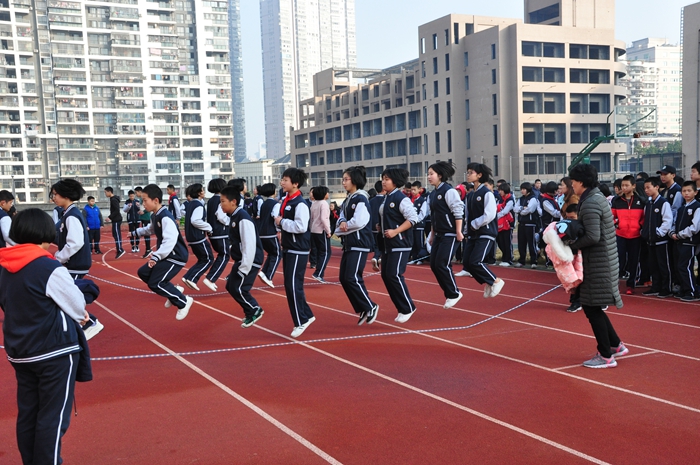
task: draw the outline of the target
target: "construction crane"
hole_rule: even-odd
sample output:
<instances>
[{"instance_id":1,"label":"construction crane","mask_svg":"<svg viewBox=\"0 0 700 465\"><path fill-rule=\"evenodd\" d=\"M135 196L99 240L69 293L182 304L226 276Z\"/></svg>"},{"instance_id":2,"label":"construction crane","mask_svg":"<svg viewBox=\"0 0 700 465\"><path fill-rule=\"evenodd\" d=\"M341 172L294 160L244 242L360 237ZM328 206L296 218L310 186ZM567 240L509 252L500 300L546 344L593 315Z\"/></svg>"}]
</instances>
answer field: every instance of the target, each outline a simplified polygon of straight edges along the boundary
<instances>
[{"instance_id":1,"label":"construction crane","mask_svg":"<svg viewBox=\"0 0 700 465\"><path fill-rule=\"evenodd\" d=\"M587 144L572 161L571 165L568 167L567 171L569 171L575 166L581 163L590 164L590 155L601 143L613 140L620 137L624 137L619 133L627 129L652 115L657 110L654 107L650 112L641 118L623 127L619 130L614 131L614 133L609 135L596 137ZM631 134L631 138L638 138L646 134L650 133L650 131L642 131ZM609 122L609 118L615 112L613 111L608 115L607 122L607 126L610 127Z\"/></svg>"}]
</instances>

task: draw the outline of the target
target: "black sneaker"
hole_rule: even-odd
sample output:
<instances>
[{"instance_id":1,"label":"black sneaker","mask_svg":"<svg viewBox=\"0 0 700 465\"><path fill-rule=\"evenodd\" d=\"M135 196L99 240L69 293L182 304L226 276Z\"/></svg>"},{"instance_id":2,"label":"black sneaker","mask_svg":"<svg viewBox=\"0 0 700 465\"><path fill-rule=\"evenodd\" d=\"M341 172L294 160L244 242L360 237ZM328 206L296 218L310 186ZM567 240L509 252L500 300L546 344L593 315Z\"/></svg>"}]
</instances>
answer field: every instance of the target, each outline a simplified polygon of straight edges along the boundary
<instances>
[{"instance_id":1,"label":"black sneaker","mask_svg":"<svg viewBox=\"0 0 700 465\"><path fill-rule=\"evenodd\" d=\"M260 307L253 315L244 319L241 326L244 328L247 328L251 326L263 316L264 312Z\"/></svg>"},{"instance_id":2,"label":"black sneaker","mask_svg":"<svg viewBox=\"0 0 700 465\"><path fill-rule=\"evenodd\" d=\"M102 252L98 250L99 251L97 251L94 253L98 255L102 254Z\"/></svg>"},{"instance_id":3,"label":"black sneaker","mask_svg":"<svg viewBox=\"0 0 700 465\"><path fill-rule=\"evenodd\" d=\"M574 313L580 311L582 308L580 304L574 303L568 307L566 311L570 313Z\"/></svg>"},{"instance_id":4,"label":"black sneaker","mask_svg":"<svg viewBox=\"0 0 700 465\"><path fill-rule=\"evenodd\" d=\"M364 324L367 318L367 312L362 311L364 312L359 313L360 317L357 324L358 326Z\"/></svg>"},{"instance_id":5,"label":"black sneaker","mask_svg":"<svg viewBox=\"0 0 700 465\"><path fill-rule=\"evenodd\" d=\"M117 251L115 258L116 259L118 259L122 257L126 252L123 250L119 251Z\"/></svg>"},{"instance_id":6,"label":"black sneaker","mask_svg":"<svg viewBox=\"0 0 700 465\"><path fill-rule=\"evenodd\" d=\"M646 291L642 292L642 295L647 296L659 296L659 291L647 290L649 291Z\"/></svg>"},{"instance_id":7,"label":"black sneaker","mask_svg":"<svg viewBox=\"0 0 700 465\"><path fill-rule=\"evenodd\" d=\"M372 308L367 316L367 320L366 321L368 325L373 323L376 319L378 315L379 305L375 304L373 308Z\"/></svg>"},{"instance_id":8,"label":"black sneaker","mask_svg":"<svg viewBox=\"0 0 700 465\"><path fill-rule=\"evenodd\" d=\"M152 251L150 250L146 250L143 256L141 257L144 259L148 258L152 253Z\"/></svg>"},{"instance_id":9,"label":"black sneaker","mask_svg":"<svg viewBox=\"0 0 700 465\"><path fill-rule=\"evenodd\" d=\"M660 298L667 298L672 296L673 294L669 292L665 291L662 291L658 293L657 297Z\"/></svg>"},{"instance_id":10,"label":"black sneaker","mask_svg":"<svg viewBox=\"0 0 700 465\"><path fill-rule=\"evenodd\" d=\"M691 295L682 296L680 299L681 301L686 302L695 302L699 300L700 300L700 297L698 297L694 295L691 294Z\"/></svg>"}]
</instances>

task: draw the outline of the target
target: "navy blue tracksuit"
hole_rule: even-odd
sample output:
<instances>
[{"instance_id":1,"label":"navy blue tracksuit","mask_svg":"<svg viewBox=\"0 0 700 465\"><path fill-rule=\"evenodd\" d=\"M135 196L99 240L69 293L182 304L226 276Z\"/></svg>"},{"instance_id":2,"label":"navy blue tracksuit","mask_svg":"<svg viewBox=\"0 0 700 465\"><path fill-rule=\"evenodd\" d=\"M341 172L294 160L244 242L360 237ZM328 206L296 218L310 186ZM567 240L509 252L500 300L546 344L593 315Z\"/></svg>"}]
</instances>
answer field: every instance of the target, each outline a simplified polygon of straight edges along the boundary
<instances>
[{"instance_id":1,"label":"navy blue tracksuit","mask_svg":"<svg viewBox=\"0 0 700 465\"><path fill-rule=\"evenodd\" d=\"M277 235L277 231L274 222L273 212L278 202L271 198L267 198L263 202L260 208L259 217L257 224L259 236L264 250L267 256L262 267L261 272L270 280L272 280L281 260L282 253Z\"/></svg>"},{"instance_id":2,"label":"navy blue tracksuit","mask_svg":"<svg viewBox=\"0 0 700 465\"><path fill-rule=\"evenodd\" d=\"M206 215L207 221L212 228L212 233L210 237L211 246L217 255L206 277L210 282L214 283L220 277L229 261L229 253L230 243L228 235L228 230L229 226L219 221L216 214L220 204L220 195L216 194L207 201Z\"/></svg>"},{"instance_id":3,"label":"navy blue tracksuit","mask_svg":"<svg viewBox=\"0 0 700 465\"><path fill-rule=\"evenodd\" d=\"M197 221L201 224L206 225L211 232L211 228L206 221L206 210L202 201L194 199L188 203L186 208L185 227L186 238L188 243L194 254L197 258L197 262L188 271L183 278L196 283L199 279L210 267L214 263L213 251L206 237L206 231L196 226Z\"/></svg>"},{"instance_id":4,"label":"navy blue tracksuit","mask_svg":"<svg viewBox=\"0 0 700 465\"><path fill-rule=\"evenodd\" d=\"M467 196L467 209L466 220L467 240L464 251L464 256L467 261L467 269L479 284L493 285L497 278L485 264L490 250L494 247L497 234L496 203L493 194L484 183ZM482 224L474 224L475 221Z\"/></svg>"},{"instance_id":5,"label":"navy blue tracksuit","mask_svg":"<svg viewBox=\"0 0 700 465\"><path fill-rule=\"evenodd\" d=\"M250 293L263 261L263 249L254 224L250 216L243 206L239 206L230 216L229 231L229 240L231 244L231 256L234 261L232 269L226 284L226 288L229 293L243 309L246 317L252 317L260 308L259 304ZM245 255L247 262L242 261Z\"/></svg>"},{"instance_id":6,"label":"navy blue tracksuit","mask_svg":"<svg viewBox=\"0 0 700 465\"><path fill-rule=\"evenodd\" d=\"M459 198L459 194L447 183L442 183L429 194L430 215L433 233L433 242L430 257L430 263L431 269L446 298L455 298L459 297L459 291L452 272L452 257L455 253L456 243L456 221L462 219L461 213L456 217L447 201L446 196L448 191L459 203L463 210L463 204Z\"/></svg>"}]
</instances>

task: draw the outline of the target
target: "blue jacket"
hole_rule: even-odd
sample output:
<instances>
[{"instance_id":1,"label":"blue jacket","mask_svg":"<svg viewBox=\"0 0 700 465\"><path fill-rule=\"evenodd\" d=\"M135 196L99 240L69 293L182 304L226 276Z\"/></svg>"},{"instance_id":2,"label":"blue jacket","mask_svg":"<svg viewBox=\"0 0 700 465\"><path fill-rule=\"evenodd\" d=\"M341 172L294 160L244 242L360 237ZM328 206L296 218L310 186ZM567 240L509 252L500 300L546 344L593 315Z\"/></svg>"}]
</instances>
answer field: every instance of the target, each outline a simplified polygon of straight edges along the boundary
<instances>
[{"instance_id":1,"label":"blue jacket","mask_svg":"<svg viewBox=\"0 0 700 465\"><path fill-rule=\"evenodd\" d=\"M86 219L87 227L92 230L100 229L104 224L102 215L100 210L97 205L91 206L89 204L84 207L83 211L83 215Z\"/></svg>"}]
</instances>

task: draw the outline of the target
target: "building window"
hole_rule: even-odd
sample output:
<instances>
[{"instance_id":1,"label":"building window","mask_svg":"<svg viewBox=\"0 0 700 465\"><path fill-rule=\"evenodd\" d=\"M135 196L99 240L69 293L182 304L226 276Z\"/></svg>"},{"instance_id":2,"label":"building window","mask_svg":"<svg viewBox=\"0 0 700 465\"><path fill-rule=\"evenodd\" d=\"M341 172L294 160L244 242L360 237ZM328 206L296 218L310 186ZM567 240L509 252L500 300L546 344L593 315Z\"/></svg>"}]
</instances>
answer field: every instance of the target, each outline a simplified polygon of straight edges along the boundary
<instances>
[{"instance_id":1,"label":"building window","mask_svg":"<svg viewBox=\"0 0 700 465\"><path fill-rule=\"evenodd\" d=\"M433 90L433 95L435 99L436 97L437 99L439 90L438 81L434 81Z\"/></svg>"},{"instance_id":2,"label":"building window","mask_svg":"<svg viewBox=\"0 0 700 465\"><path fill-rule=\"evenodd\" d=\"M469 57L468 52L464 52L464 66L467 67L468 67L469 63Z\"/></svg>"},{"instance_id":3,"label":"building window","mask_svg":"<svg viewBox=\"0 0 700 465\"><path fill-rule=\"evenodd\" d=\"M422 99L425 100L427 99L427 95L426 84L422 84Z\"/></svg>"},{"instance_id":4,"label":"building window","mask_svg":"<svg viewBox=\"0 0 700 465\"><path fill-rule=\"evenodd\" d=\"M426 77L426 70L425 61L422 61L421 64L421 77L424 78Z\"/></svg>"},{"instance_id":5,"label":"building window","mask_svg":"<svg viewBox=\"0 0 700 465\"><path fill-rule=\"evenodd\" d=\"M471 144L470 129L468 128L467 127L465 135L466 137L466 149L470 149L471 148Z\"/></svg>"},{"instance_id":6,"label":"building window","mask_svg":"<svg viewBox=\"0 0 700 465\"><path fill-rule=\"evenodd\" d=\"M560 16L559 3L554 4L529 13L529 23L533 24L537 24L549 21Z\"/></svg>"},{"instance_id":7,"label":"building window","mask_svg":"<svg viewBox=\"0 0 700 465\"><path fill-rule=\"evenodd\" d=\"M496 59L496 44L491 44L491 59Z\"/></svg>"},{"instance_id":8,"label":"building window","mask_svg":"<svg viewBox=\"0 0 700 465\"><path fill-rule=\"evenodd\" d=\"M524 157L524 175L561 175L565 174L566 154L526 154Z\"/></svg>"},{"instance_id":9,"label":"building window","mask_svg":"<svg viewBox=\"0 0 700 465\"><path fill-rule=\"evenodd\" d=\"M435 103L437 104L434 104L434 113L435 125L437 126L440 124L439 119L439 104Z\"/></svg>"},{"instance_id":10,"label":"building window","mask_svg":"<svg viewBox=\"0 0 700 465\"><path fill-rule=\"evenodd\" d=\"M599 173L604 172L611 172L611 157L610 153L592 153L590 156L590 164L594 166Z\"/></svg>"},{"instance_id":11,"label":"building window","mask_svg":"<svg viewBox=\"0 0 700 465\"><path fill-rule=\"evenodd\" d=\"M451 54L447 53L445 55L445 71L449 71L450 69L450 55Z\"/></svg>"},{"instance_id":12,"label":"building window","mask_svg":"<svg viewBox=\"0 0 700 465\"><path fill-rule=\"evenodd\" d=\"M423 136L423 153L427 155L428 151L428 136L429 135L425 134Z\"/></svg>"},{"instance_id":13,"label":"building window","mask_svg":"<svg viewBox=\"0 0 700 465\"><path fill-rule=\"evenodd\" d=\"M422 177L422 166L420 162L416 163L410 163L409 166L409 172L410 176L414 178L418 178Z\"/></svg>"},{"instance_id":14,"label":"building window","mask_svg":"<svg viewBox=\"0 0 700 465\"><path fill-rule=\"evenodd\" d=\"M454 40L454 44L459 44L459 23L454 23L453 26L453 32Z\"/></svg>"},{"instance_id":15,"label":"building window","mask_svg":"<svg viewBox=\"0 0 700 465\"><path fill-rule=\"evenodd\" d=\"M566 144L566 124L523 124L523 144Z\"/></svg>"},{"instance_id":16,"label":"building window","mask_svg":"<svg viewBox=\"0 0 700 465\"><path fill-rule=\"evenodd\" d=\"M466 100L465 101L465 120L469 120L470 118L470 108L469 99L468 99Z\"/></svg>"},{"instance_id":17,"label":"building window","mask_svg":"<svg viewBox=\"0 0 700 465\"><path fill-rule=\"evenodd\" d=\"M565 113L564 98L564 93L531 93L525 92L523 95L523 113Z\"/></svg>"},{"instance_id":18,"label":"building window","mask_svg":"<svg viewBox=\"0 0 700 465\"><path fill-rule=\"evenodd\" d=\"M436 50L438 47L438 38L437 34L433 34L432 38L433 42L433 50Z\"/></svg>"},{"instance_id":19,"label":"building window","mask_svg":"<svg viewBox=\"0 0 700 465\"><path fill-rule=\"evenodd\" d=\"M564 82L564 68L550 68L528 67L522 67L522 80L528 82Z\"/></svg>"},{"instance_id":20,"label":"building window","mask_svg":"<svg viewBox=\"0 0 700 465\"><path fill-rule=\"evenodd\" d=\"M428 120L427 107L424 106L423 109L423 127L427 128L428 124Z\"/></svg>"},{"instance_id":21,"label":"building window","mask_svg":"<svg viewBox=\"0 0 700 465\"><path fill-rule=\"evenodd\" d=\"M446 112L447 124L451 124L451 101L447 101L446 104Z\"/></svg>"},{"instance_id":22,"label":"building window","mask_svg":"<svg viewBox=\"0 0 700 465\"><path fill-rule=\"evenodd\" d=\"M448 130L447 133L447 149L448 153L451 153L452 151L452 141L451 130Z\"/></svg>"},{"instance_id":23,"label":"building window","mask_svg":"<svg viewBox=\"0 0 700 465\"><path fill-rule=\"evenodd\" d=\"M493 84L495 85L497 82L497 74L496 69L492 69L491 71L491 75L492 83Z\"/></svg>"},{"instance_id":24,"label":"building window","mask_svg":"<svg viewBox=\"0 0 700 465\"><path fill-rule=\"evenodd\" d=\"M499 157L498 155L494 155L493 168L493 176L495 177L499 176Z\"/></svg>"},{"instance_id":25,"label":"building window","mask_svg":"<svg viewBox=\"0 0 700 465\"><path fill-rule=\"evenodd\" d=\"M420 110L417 110L409 112L408 117L408 127L409 129L413 129L420 128Z\"/></svg>"},{"instance_id":26,"label":"building window","mask_svg":"<svg viewBox=\"0 0 700 465\"><path fill-rule=\"evenodd\" d=\"M439 132L435 132L435 153L438 154L440 153L440 134Z\"/></svg>"},{"instance_id":27,"label":"building window","mask_svg":"<svg viewBox=\"0 0 700 465\"><path fill-rule=\"evenodd\" d=\"M438 59L439 58L435 57L433 59L433 74L437 74L438 72Z\"/></svg>"},{"instance_id":28,"label":"building window","mask_svg":"<svg viewBox=\"0 0 700 465\"><path fill-rule=\"evenodd\" d=\"M409 138L409 154L412 155L417 155L421 153L421 146L420 137L413 137Z\"/></svg>"},{"instance_id":29,"label":"building window","mask_svg":"<svg viewBox=\"0 0 700 465\"><path fill-rule=\"evenodd\" d=\"M450 95L451 90L450 89L450 77L446 78L445 91L446 95Z\"/></svg>"},{"instance_id":30,"label":"building window","mask_svg":"<svg viewBox=\"0 0 700 465\"><path fill-rule=\"evenodd\" d=\"M497 101L497 94L492 94L492 111L494 116L498 114Z\"/></svg>"},{"instance_id":31,"label":"building window","mask_svg":"<svg viewBox=\"0 0 700 465\"><path fill-rule=\"evenodd\" d=\"M533 42L523 41L521 45L521 52L523 56L541 57L564 58L564 43Z\"/></svg>"},{"instance_id":32,"label":"building window","mask_svg":"<svg viewBox=\"0 0 700 465\"><path fill-rule=\"evenodd\" d=\"M424 54L426 50L425 47L425 38L421 38L420 40L420 44L421 54Z\"/></svg>"},{"instance_id":33,"label":"building window","mask_svg":"<svg viewBox=\"0 0 700 465\"><path fill-rule=\"evenodd\" d=\"M464 79L464 89L465 91L469 91L469 76L465 76Z\"/></svg>"},{"instance_id":34,"label":"building window","mask_svg":"<svg viewBox=\"0 0 700 465\"><path fill-rule=\"evenodd\" d=\"M610 46L604 46L580 44L569 44L569 58L575 59L610 60Z\"/></svg>"},{"instance_id":35,"label":"building window","mask_svg":"<svg viewBox=\"0 0 700 465\"><path fill-rule=\"evenodd\" d=\"M472 23L466 23L465 26L465 35L470 35L474 33L474 24Z\"/></svg>"},{"instance_id":36,"label":"building window","mask_svg":"<svg viewBox=\"0 0 700 465\"><path fill-rule=\"evenodd\" d=\"M493 125L493 144L494 146L498 146L498 129L497 125Z\"/></svg>"},{"instance_id":37,"label":"building window","mask_svg":"<svg viewBox=\"0 0 700 465\"><path fill-rule=\"evenodd\" d=\"M446 46L448 46L450 42L449 41L449 29L445 29L444 32L445 47Z\"/></svg>"}]
</instances>

